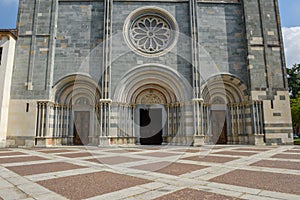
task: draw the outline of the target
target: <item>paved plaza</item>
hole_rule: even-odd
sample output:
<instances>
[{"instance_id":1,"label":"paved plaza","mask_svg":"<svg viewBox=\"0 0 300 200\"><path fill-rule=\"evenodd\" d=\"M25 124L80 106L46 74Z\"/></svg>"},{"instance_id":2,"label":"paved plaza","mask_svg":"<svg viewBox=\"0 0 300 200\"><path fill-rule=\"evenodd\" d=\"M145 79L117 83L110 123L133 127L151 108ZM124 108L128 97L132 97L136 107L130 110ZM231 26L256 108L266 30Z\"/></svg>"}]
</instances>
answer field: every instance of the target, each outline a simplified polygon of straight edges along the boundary
<instances>
[{"instance_id":1,"label":"paved plaza","mask_svg":"<svg viewBox=\"0 0 300 200\"><path fill-rule=\"evenodd\" d=\"M73 199L108 200L126 199L130 200L147 199L173 200L178 199L186 200L199 199L253 199L257 200L278 199L300 199L300 147L294 146L280 146L276 147L268 146L230 146L204 146L200 147L168 146L139 146L102 148L98 147L74 147L36 148L0 149L0 199L44 199Z\"/></svg>"}]
</instances>

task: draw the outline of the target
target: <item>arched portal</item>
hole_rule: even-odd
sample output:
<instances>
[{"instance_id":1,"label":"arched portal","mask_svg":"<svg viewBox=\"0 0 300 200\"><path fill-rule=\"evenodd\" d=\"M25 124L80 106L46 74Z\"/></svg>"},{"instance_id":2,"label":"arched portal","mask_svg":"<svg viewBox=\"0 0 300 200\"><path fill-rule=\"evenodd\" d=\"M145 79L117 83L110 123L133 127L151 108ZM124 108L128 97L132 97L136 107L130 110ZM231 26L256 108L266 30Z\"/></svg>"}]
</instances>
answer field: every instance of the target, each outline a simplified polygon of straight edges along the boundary
<instances>
[{"instance_id":1,"label":"arched portal","mask_svg":"<svg viewBox=\"0 0 300 200\"><path fill-rule=\"evenodd\" d=\"M97 84L88 76L75 74L65 77L58 81L53 88L53 96L52 101L46 102L38 102L38 126L37 137L43 138L44 137L53 138L56 142L56 143L72 145L79 145L98 144L98 137L97 133L99 128L98 118L99 119L98 103L100 98L100 91ZM44 127L50 127L48 129Z\"/></svg>"},{"instance_id":2,"label":"arched portal","mask_svg":"<svg viewBox=\"0 0 300 200\"><path fill-rule=\"evenodd\" d=\"M251 124L247 124L247 121L250 121L251 117L251 103L250 103L246 85L238 78L229 74L223 74L211 78L204 84L202 92L204 102L203 107L204 110L203 115L204 127L208 142L216 144L245 144L249 142L248 133L251 133Z\"/></svg>"},{"instance_id":3,"label":"arched portal","mask_svg":"<svg viewBox=\"0 0 300 200\"><path fill-rule=\"evenodd\" d=\"M180 143L188 143L187 135L185 130L190 129L189 133L193 134L192 126L187 125L185 122L190 115L187 114L192 111L187 104L191 99L192 90L187 81L176 71L166 66L154 64L150 64L148 65L144 65L134 68L123 76L115 90L113 100L115 114L113 115L117 118L114 133L116 138L131 137L135 137L136 143L145 144ZM129 114L124 122L124 111Z\"/></svg>"}]
</instances>

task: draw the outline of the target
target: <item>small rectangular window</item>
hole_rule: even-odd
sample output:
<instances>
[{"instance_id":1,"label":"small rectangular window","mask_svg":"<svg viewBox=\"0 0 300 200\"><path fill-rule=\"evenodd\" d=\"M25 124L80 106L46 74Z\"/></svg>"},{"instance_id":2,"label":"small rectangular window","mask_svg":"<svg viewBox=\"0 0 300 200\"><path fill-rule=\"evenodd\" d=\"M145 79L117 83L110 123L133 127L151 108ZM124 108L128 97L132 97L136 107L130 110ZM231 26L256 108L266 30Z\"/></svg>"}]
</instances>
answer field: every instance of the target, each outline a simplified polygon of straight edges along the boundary
<instances>
[{"instance_id":1,"label":"small rectangular window","mask_svg":"<svg viewBox=\"0 0 300 200\"><path fill-rule=\"evenodd\" d=\"M3 47L0 47L0 66L2 63L2 57Z\"/></svg>"},{"instance_id":2,"label":"small rectangular window","mask_svg":"<svg viewBox=\"0 0 300 200\"><path fill-rule=\"evenodd\" d=\"M29 103L26 103L26 112L29 112Z\"/></svg>"}]
</instances>

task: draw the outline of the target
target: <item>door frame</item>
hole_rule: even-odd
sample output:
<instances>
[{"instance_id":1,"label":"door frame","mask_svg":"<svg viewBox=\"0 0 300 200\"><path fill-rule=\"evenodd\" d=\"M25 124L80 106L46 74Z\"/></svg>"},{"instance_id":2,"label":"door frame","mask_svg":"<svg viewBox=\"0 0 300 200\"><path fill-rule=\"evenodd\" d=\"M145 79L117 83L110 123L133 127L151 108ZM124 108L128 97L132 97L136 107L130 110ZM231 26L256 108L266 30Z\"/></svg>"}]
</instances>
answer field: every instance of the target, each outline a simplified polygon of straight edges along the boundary
<instances>
[{"instance_id":1,"label":"door frame","mask_svg":"<svg viewBox=\"0 0 300 200\"><path fill-rule=\"evenodd\" d=\"M162 109L162 133L163 141L162 145L164 142L164 137L167 136L167 122L168 124L167 117L167 110L164 104L137 104L135 108L134 115L135 120L134 123L134 129L136 140L138 145L140 145L140 109Z\"/></svg>"},{"instance_id":2,"label":"door frame","mask_svg":"<svg viewBox=\"0 0 300 200\"><path fill-rule=\"evenodd\" d=\"M229 138L228 139L229 135L230 123L231 122L230 115L228 108L228 106L224 104L214 104L210 107L209 114L210 117L209 122L209 126L211 138L211 143L214 143L213 138L214 138L212 130L212 112L215 111L223 111L225 114L225 119L224 124L225 125L226 122L225 138L226 136L226 144L228 144ZM223 127L224 130L224 126Z\"/></svg>"},{"instance_id":3,"label":"door frame","mask_svg":"<svg viewBox=\"0 0 300 200\"><path fill-rule=\"evenodd\" d=\"M71 120L72 124L70 132L70 135L72 139L71 142L73 146L74 144L74 137L75 116L75 112L89 112L89 125L88 142L89 140L88 145L92 144L92 140L94 132L94 121L95 113L93 107L90 105L74 105L72 108Z\"/></svg>"}]
</instances>

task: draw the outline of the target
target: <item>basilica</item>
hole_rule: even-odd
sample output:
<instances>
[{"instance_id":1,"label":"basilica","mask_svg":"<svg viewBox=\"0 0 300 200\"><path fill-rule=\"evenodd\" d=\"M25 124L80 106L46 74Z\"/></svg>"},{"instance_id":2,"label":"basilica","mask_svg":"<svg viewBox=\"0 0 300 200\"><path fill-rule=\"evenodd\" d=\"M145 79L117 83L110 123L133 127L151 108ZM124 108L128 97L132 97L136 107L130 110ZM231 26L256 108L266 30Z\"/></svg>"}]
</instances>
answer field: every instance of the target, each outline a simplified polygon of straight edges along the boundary
<instances>
[{"instance_id":1,"label":"basilica","mask_svg":"<svg viewBox=\"0 0 300 200\"><path fill-rule=\"evenodd\" d=\"M239 144L268 145L293 144L293 137L281 26L277 0L75 0L20 0L17 25L17 35L1 31L0 44L1 50L5 42L16 40L15 46L12 51L13 63L0 67L8 73L1 72L0 76L7 77L0 89L5 92L0 102L1 119L0 145L8 147L20 147L70 145L92 145L96 146L115 145L172 145L199 146L209 144Z\"/></svg>"}]
</instances>

